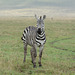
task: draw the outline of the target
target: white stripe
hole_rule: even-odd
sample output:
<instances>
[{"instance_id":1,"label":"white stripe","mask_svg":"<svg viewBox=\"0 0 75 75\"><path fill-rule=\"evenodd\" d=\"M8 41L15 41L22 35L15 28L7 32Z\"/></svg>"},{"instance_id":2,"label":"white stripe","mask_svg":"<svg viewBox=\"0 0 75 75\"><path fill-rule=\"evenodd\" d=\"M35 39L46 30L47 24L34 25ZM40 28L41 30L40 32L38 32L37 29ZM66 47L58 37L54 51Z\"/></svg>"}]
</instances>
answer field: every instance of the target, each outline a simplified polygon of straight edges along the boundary
<instances>
[{"instance_id":1,"label":"white stripe","mask_svg":"<svg viewBox=\"0 0 75 75\"><path fill-rule=\"evenodd\" d=\"M45 38L45 36L41 38L38 36L36 37L40 40Z\"/></svg>"},{"instance_id":2,"label":"white stripe","mask_svg":"<svg viewBox=\"0 0 75 75\"><path fill-rule=\"evenodd\" d=\"M39 45L41 44L37 43L38 46L41 46Z\"/></svg>"},{"instance_id":3,"label":"white stripe","mask_svg":"<svg viewBox=\"0 0 75 75\"><path fill-rule=\"evenodd\" d=\"M26 40L23 36L23 40L25 41Z\"/></svg>"},{"instance_id":4,"label":"white stripe","mask_svg":"<svg viewBox=\"0 0 75 75\"><path fill-rule=\"evenodd\" d=\"M36 41L40 42L42 46L45 42L45 40L40 40L36 39Z\"/></svg>"},{"instance_id":5,"label":"white stripe","mask_svg":"<svg viewBox=\"0 0 75 75\"><path fill-rule=\"evenodd\" d=\"M26 34L27 34L27 30L25 29Z\"/></svg>"},{"instance_id":6,"label":"white stripe","mask_svg":"<svg viewBox=\"0 0 75 75\"><path fill-rule=\"evenodd\" d=\"M27 28L28 30L29 33L29 27Z\"/></svg>"},{"instance_id":7,"label":"white stripe","mask_svg":"<svg viewBox=\"0 0 75 75\"><path fill-rule=\"evenodd\" d=\"M46 34L41 34L43 35L38 35L41 37L45 35Z\"/></svg>"},{"instance_id":8,"label":"white stripe","mask_svg":"<svg viewBox=\"0 0 75 75\"><path fill-rule=\"evenodd\" d=\"M26 35L23 31L23 33L26 38Z\"/></svg>"}]
</instances>

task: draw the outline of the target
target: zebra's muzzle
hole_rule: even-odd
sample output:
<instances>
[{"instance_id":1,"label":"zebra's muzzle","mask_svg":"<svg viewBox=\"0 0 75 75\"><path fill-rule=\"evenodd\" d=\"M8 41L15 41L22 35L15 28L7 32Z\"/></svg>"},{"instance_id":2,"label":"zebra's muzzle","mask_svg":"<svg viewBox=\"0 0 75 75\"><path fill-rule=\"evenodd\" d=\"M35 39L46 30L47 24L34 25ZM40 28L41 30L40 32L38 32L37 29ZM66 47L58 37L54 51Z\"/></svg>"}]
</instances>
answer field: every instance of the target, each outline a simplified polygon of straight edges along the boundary
<instances>
[{"instance_id":1,"label":"zebra's muzzle","mask_svg":"<svg viewBox=\"0 0 75 75\"><path fill-rule=\"evenodd\" d=\"M41 28L38 28L37 33L40 34L41 34L42 30L41 32Z\"/></svg>"}]
</instances>

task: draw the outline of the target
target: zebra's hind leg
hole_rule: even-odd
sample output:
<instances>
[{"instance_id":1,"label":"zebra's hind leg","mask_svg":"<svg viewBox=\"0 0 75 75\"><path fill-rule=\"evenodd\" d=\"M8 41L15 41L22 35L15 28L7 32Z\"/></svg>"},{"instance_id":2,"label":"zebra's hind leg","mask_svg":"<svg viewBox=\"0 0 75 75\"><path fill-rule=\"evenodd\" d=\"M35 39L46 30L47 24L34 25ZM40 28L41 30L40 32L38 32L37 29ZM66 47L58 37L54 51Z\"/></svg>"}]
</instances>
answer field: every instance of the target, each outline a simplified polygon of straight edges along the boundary
<instances>
[{"instance_id":1,"label":"zebra's hind leg","mask_svg":"<svg viewBox=\"0 0 75 75\"><path fill-rule=\"evenodd\" d=\"M24 44L24 58L23 62L27 61L26 60L27 48L27 44Z\"/></svg>"},{"instance_id":2,"label":"zebra's hind leg","mask_svg":"<svg viewBox=\"0 0 75 75\"><path fill-rule=\"evenodd\" d=\"M40 68L42 66L41 61L42 54L43 50L43 46L41 46L39 50L39 62L38 63Z\"/></svg>"},{"instance_id":3,"label":"zebra's hind leg","mask_svg":"<svg viewBox=\"0 0 75 75\"><path fill-rule=\"evenodd\" d=\"M37 54L36 49L34 46L31 50L31 55L33 66L35 69L36 65L36 58Z\"/></svg>"}]
</instances>

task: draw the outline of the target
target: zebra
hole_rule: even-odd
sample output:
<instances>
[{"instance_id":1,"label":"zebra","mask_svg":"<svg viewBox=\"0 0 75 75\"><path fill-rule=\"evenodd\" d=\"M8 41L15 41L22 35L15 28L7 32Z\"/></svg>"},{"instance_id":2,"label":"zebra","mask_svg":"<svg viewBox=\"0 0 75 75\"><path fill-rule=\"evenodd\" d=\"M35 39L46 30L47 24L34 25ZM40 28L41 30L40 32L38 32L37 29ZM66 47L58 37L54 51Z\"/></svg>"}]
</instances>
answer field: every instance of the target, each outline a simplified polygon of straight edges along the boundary
<instances>
[{"instance_id":1,"label":"zebra","mask_svg":"<svg viewBox=\"0 0 75 75\"><path fill-rule=\"evenodd\" d=\"M38 17L36 14L35 17L37 21L37 27L32 26L26 27L23 33L23 36L20 38L23 40L24 46L24 58L23 62L27 61L26 60L27 49L27 45L30 45L32 47L30 53L31 51L31 56L34 69L36 66L36 61L37 51L37 47L39 47L39 60L38 63L40 68L42 66L41 61L42 54L45 42L46 42L46 39L44 25L44 20L46 17L46 15L43 15L43 18L42 16Z\"/></svg>"}]
</instances>

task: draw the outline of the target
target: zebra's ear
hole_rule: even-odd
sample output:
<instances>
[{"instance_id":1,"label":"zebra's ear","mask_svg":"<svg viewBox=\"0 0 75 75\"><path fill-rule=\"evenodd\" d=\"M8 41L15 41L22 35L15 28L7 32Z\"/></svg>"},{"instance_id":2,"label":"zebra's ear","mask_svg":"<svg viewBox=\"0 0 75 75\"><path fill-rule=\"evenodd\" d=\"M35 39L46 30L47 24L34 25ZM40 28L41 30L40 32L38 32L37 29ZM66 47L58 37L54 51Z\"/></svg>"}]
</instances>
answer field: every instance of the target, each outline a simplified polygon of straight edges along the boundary
<instances>
[{"instance_id":1,"label":"zebra's ear","mask_svg":"<svg viewBox=\"0 0 75 75\"><path fill-rule=\"evenodd\" d=\"M43 15L43 21L46 17L46 15Z\"/></svg>"},{"instance_id":2,"label":"zebra's ear","mask_svg":"<svg viewBox=\"0 0 75 75\"><path fill-rule=\"evenodd\" d=\"M38 21L38 18L36 14L35 13L35 17Z\"/></svg>"}]
</instances>

